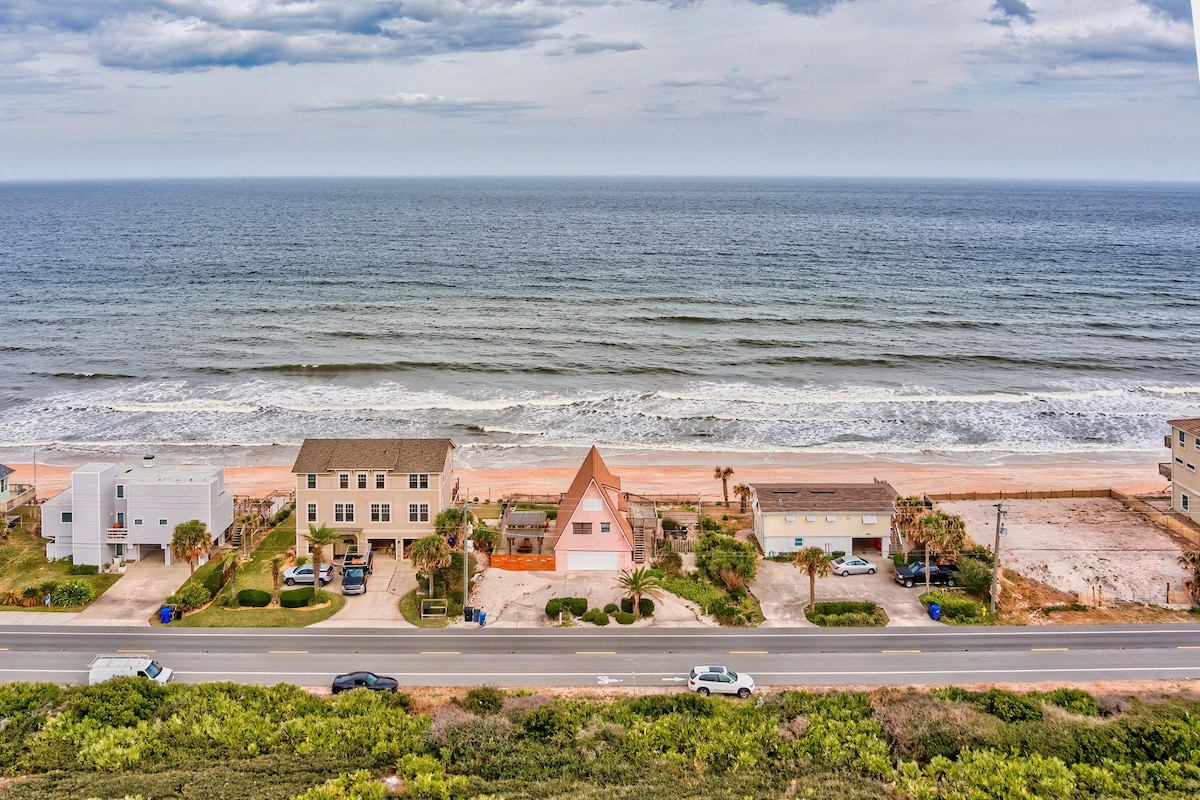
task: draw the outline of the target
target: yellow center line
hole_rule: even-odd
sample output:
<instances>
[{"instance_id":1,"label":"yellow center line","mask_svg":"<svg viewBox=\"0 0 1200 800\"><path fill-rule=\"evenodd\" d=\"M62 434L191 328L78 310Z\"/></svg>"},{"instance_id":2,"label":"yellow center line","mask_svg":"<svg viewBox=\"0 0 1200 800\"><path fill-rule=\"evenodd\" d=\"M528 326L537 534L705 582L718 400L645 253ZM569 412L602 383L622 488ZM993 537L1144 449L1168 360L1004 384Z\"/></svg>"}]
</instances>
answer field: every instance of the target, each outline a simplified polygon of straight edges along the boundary
<instances>
[{"instance_id":1,"label":"yellow center line","mask_svg":"<svg viewBox=\"0 0 1200 800\"><path fill-rule=\"evenodd\" d=\"M157 651L155 650L127 649L118 649L117 652L122 653L143 654L154 653Z\"/></svg>"},{"instance_id":2,"label":"yellow center line","mask_svg":"<svg viewBox=\"0 0 1200 800\"><path fill-rule=\"evenodd\" d=\"M461 655L460 651L420 651L420 655Z\"/></svg>"},{"instance_id":3,"label":"yellow center line","mask_svg":"<svg viewBox=\"0 0 1200 800\"><path fill-rule=\"evenodd\" d=\"M1053 647L1051 648L1031 648L1031 652L1064 652L1069 650L1065 647Z\"/></svg>"},{"instance_id":4,"label":"yellow center line","mask_svg":"<svg viewBox=\"0 0 1200 800\"><path fill-rule=\"evenodd\" d=\"M615 651L576 651L576 655L616 655Z\"/></svg>"},{"instance_id":5,"label":"yellow center line","mask_svg":"<svg viewBox=\"0 0 1200 800\"><path fill-rule=\"evenodd\" d=\"M763 655L768 654L768 651L762 650L744 650L742 651L729 651L729 655Z\"/></svg>"},{"instance_id":6,"label":"yellow center line","mask_svg":"<svg viewBox=\"0 0 1200 800\"><path fill-rule=\"evenodd\" d=\"M268 654L306 654L309 652L305 650L270 650Z\"/></svg>"},{"instance_id":7,"label":"yellow center line","mask_svg":"<svg viewBox=\"0 0 1200 800\"><path fill-rule=\"evenodd\" d=\"M887 654L913 654L920 653L923 651L915 649L909 650L884 650L880 653Z\"/></svg>"}]
</instances>

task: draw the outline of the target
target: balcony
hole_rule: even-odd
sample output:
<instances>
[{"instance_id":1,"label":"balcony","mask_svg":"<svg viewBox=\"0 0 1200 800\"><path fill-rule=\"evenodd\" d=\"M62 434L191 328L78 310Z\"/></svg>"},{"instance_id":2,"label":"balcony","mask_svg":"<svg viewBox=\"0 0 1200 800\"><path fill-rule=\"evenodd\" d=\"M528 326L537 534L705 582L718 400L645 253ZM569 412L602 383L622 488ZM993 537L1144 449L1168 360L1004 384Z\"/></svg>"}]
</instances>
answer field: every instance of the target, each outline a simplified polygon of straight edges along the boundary
<instances>
[{"instance_id":1,"label":"balcony","mask_svg":"<svg viewBox=\"0 0 1200 800\"><path fill-rule=\"evenodd\" d=\"M1173 435L1164 435L1164 447L1171 449L1173 446Z\"/></svg>"},{"instance_id":2,"label":"balcony","mask_svg":"<svg viewBox=\"0 0 1200 800\"><path fill-rule=\"evenodd\" d=\"M106 530L106 542L110 544L123 544L127 542L128 534L128 530L123 527L115 527L115 526Z\"/></svg>"},{"instance_id":3,"label":"balcony","mask_svg":"<svg viewBox=\"0 0 1200 800\"><path fill-rule=\"evenodd\" d=\"M11 511L33 500L35 496L35 486L26 484L11 484L9 488L10 496L8 500L0 505L4 506L1 510L5 512Z\"/></svg>"},{"instance_id":4,"label":"balcony","mask_svg":"<svg viewBox=\"0 0 1200 800\"><path fill-rule=\"evenodd\" d=\"M1172 480L1172 463L1159 463L1158 468L1159 474L1169 480Z\"/></svg>"}]
</instances>

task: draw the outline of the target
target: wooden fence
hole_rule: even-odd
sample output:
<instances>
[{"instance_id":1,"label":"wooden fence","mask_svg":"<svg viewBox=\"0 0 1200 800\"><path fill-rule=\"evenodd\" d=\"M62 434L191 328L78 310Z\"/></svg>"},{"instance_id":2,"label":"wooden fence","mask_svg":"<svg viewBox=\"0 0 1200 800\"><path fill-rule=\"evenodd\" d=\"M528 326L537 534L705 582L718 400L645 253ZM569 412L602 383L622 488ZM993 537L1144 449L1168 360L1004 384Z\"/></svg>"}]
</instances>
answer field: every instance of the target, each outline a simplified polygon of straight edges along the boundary
<instances>
[{"instance_id":1,"label":"wooden fence","mask_svg":"<svg viewBox=\"0 0 1200 800\"><path fill-rule=\"evenodd\" d=\"M1075 489L1038 491L1032 490L994 492L951 492L925 495L926 499L937 502L968 501L999 500L1022 500L1076 498L1113 498L1117 493L1113 489Z\"/></svg>"},{"instance_id":2,"label":"wooden fence","mask_svg":"<svg viewBox=\"0 0 1200 800\"><path fill-rule=\"evenodd\" d=\"M490 561L490 566L511 571L554 571L556 558L553 554L546 555L524 554L506 554L492 553Z\"/></svg>"},{"instance_id":3,"label":"wooden fence","mask_svg":"<svg viewBox=\"0 0 1200 800\"><path fill-rule=\"evenodd\" d=\"M1162 512L1142 500L1115 490L1111 490L1111 497L1117 500L1132 510L1141 514L1157 524L1197 545L1200 545L1200 529L1193 525L1170 514Z\"/></svg>"}]
</instances>

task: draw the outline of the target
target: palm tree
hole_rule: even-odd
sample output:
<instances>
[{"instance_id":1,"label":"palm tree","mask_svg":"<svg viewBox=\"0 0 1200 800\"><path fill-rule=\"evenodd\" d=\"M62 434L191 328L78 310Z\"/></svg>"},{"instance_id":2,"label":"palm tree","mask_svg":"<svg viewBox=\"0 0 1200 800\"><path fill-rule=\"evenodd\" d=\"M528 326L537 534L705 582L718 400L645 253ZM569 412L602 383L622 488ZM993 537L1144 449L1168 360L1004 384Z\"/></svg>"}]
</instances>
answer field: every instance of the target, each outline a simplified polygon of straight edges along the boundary
<instances>
[{"instance_id":1,"label":"palm tree","mask_svg":"<svg viewBox=\"0 0 1200 800\"><path fill-rule=\"evenodd\" d=\"M718 467L714 468L714 477L721 480L724 499L724 505L728 508L729 502L729 496L728 483L729 479L734 473L733 467Z\"/></svg>"},{"instance_id":2,"label":"palm tree","mask_svg":"<svg viewBox=\"0 0 1200 800\"><path fill-rule=\"evenodd\" d=\"M1200 603L1200 551L1189 551L1178 557L1178 563L1191 571L1192 576L1184 581L1184 585L1190 593L1194 604Z\"/></svg>"},{"instance_id":3,"label":"palm tree","mask_svg":"<svg viewBox=\"0 0 1200 800\"><path fill-rule=\"evenodd\" d=\"M744 514L747 512L750 499L752 495L752 489L746 484L739 484L734 487L734 494L739 498L740 504L739 513Z\"/></svg>"},{"instance_id":4,"label":"palm tree","mask_svg":"<svg viewBox=\"0 0 1200 800\"><path fill-rule=\"evenodd\" d=\"M194 519L176 525L174 531L171 542L171 552L173 557L187 560L190 570L190 574L194 575L196 562L200 557L208 553L212 546L212 536L208 533L206 524L199 520Z\"/></svg>"},{"instance_id":5,"label":"palm tree","mask_svg":"<svg viewBox=\"0 0 1200 800\"><path fill-rule=\"evenodd\" d=\"M643 597L660 598L663 590L660 579L657 575L646 568L639 568L632 571L623 570L620 575L619 584L631 601L632 608L635 618L641 618L640 603Z\"/></svg>"},{"instance_id":6,"label":"palm tree","mask_svg":"<svg viewBox=\"0 0 1200 800\"><path fill-rule=\"evenodd\" d=\"M340 539L340 535L336 530L325 525L316 526L309 523L310 533L304 536L309 545L312 554L314 570L314 590L312 602L315 606L321 590L320 576L324 548L331 545Z\"/></svg>"},{"instance_id":7,"label":"palm tree","mask_svg":"<svg viewBox=\"0 0 1200 800\"><path fill-rule=\"evenodd\" d=\"M808 575L810 582L810 594L809 613L813 612L815 608L815 584L817 577L827 577L832 571L830 556L820 547L808 547L797 552L793 561L794 565Z\"/></svg>"},{"instance_id":8,"label":"palm tree","mask_svg":"<svg viewBox=\"0 0 1200 800\"><path fill-rule=\"evenodd\" d=\"M238 571L243 564L247 561L240 553L232 553L223 568L225 573L225 580L230 583L232 604L235 608L240 605L238 598L236 580Z\"/></svg>"},{"instance_id":9,"label":"palm tree","mask_svg":"<svg viewBox=\"0 0 1200 800\"><path fill-rule=\"evenodd\" d=\"M940 554L961 549L966 543L966 534L965 523L959 515L950 515L940 509L928 513L920 518L917 530L917 538L925 547L925 574L926 592L930 591L930 557L933 552Z\"/></svg>"},{"instance_id":10,"label":"palm tree","mask_svg":"<svg viewBox=\"0 0 1200 800\"><path fill-rule=\"evenodd\" d=\"M279 601L281 574L287 561L287 555L279 554L272 558L271 565L271 570L273 589L272 604L277 605Z\"/></svg>"},{"instance_id":11,"label":"palm tree","mask_svg":"<svg viewBox=\"0 0 1200 800\"><path fill-rule=\"evenodd\" d=\"M920 537L916 532L920 517L925 513L925 502L923 498L918 496L900 497L896 502L895 526L903 545L905 557L910 552L912 540Z\"/></svg>"},{"instance_id":12,"label":"palm tree","mask_svg":"<svg viewBox=\"0 0 1200 800\"><path fill-rule=\"evenodd\" d=\"M436 571L445 567L451 563L452 553L444 537L434 534L415 541L411 549L410 556L418 571L427 573L429 580L428 596L432 597L434 590L434 575Z\"/></svg>"},{"instance_id":13,"label":"palm tree","mask_svg":"<svg viewBox=\"0 0 1200 800\"><path fill-rule=\"evenodd\" d=\"M254 545L254 540L261 527L262 518L256 514L247 514L237 519L237 523L242 530L241 549L243 554L248 556Z\"/></svg>"}]
</instances>

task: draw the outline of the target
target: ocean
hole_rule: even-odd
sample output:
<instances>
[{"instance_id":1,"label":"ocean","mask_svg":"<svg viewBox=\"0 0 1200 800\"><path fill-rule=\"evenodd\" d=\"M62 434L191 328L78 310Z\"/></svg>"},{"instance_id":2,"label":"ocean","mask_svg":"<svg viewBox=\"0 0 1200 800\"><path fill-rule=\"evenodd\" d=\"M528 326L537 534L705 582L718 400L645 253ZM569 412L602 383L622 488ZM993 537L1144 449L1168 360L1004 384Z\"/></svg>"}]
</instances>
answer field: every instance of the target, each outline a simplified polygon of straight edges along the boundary
<instances>
[{"instance_id":1,"label":"ocean","mask_svg":"<svg viewBox=\"0 0 1200 800\"><path fill-rule=\"evenodd\" d=\"M1166 419L1200 414L1200 186L883 180L483 178L478 179L198 180L0 184L0 375L0 461L70 461L97 454L181 452L230 464L255 463L307 437L449 436L460 445L459 462L472 467L519 466L600 443L607 454L673 452L915 457L985 462L1005 455L1150 454L1161 451Z\"/></svg>"}]
</instances>

